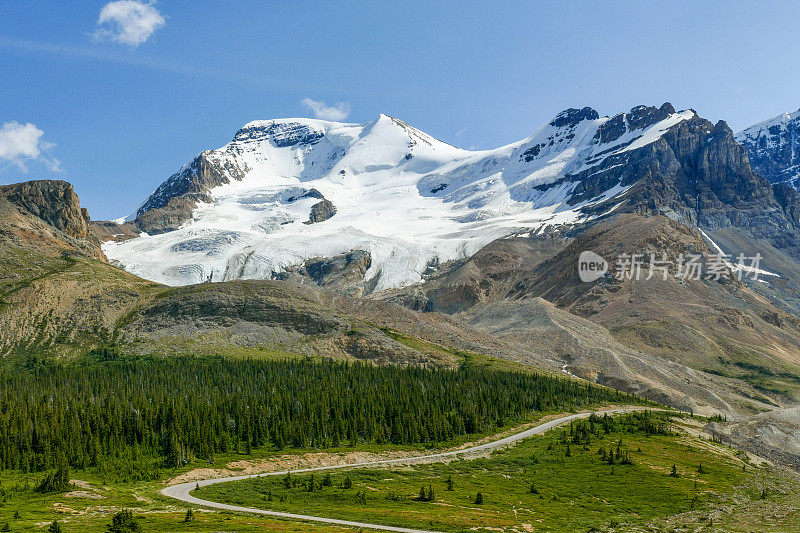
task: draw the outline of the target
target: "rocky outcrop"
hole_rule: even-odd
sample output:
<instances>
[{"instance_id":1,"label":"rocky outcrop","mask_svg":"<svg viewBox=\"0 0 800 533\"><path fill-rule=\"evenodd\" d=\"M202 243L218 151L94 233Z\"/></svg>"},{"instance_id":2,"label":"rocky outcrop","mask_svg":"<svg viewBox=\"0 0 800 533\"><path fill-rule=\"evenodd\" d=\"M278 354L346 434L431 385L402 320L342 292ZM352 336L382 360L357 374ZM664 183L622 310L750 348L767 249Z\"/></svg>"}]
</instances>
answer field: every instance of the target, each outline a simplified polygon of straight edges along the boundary
<instances>
[{"instance_id":1,"label":"rocky outcrop","mask_svg":"<svg viewBox=\"0 0 800 533\"><path fill-rule=\"evenodd\" d=\"M558 113L550 123L551 126L559 128L562 127L575 125L584 120L595 120L599 118L599 115L597 111L590 107L585 107L581 109L570 108Z\"/></svg>"},{"instance_id":2,"label":"rocky outcrop","mask_svg":"<svg viewBox=\"0 0 800 533\"><path fill-rule=\"evenodd\" d=\"M4 186L0 186L0 195L4 196L7 200L75 239L86 239L90 237L88 228L90 221L88 212L80 206L79 198L75 193L72 185L65 181L53 180L39 180Z\"/></svg>"},{"instance_id":3,"label":"rocky outcrop","mask_svg":"<svg viewBox=\"0 0 800 533\"><path fill-rule=\"evenodd\" d=\"M336 214L336 209L334 205L330 200L325 199L312 206L309 216L309 220L305 223L310 224L322 222L329 219Z\"/></svg>"},{"instance_id":4,"label":"rocky outcrop","mask_svg":"<svg viewBox=\"0 0 800 533\"><path fill-rule=\"evenodd\" d=\"M324 136L324 131L315 129L306 124L295 122L286 123L266 121L257 121L246 125L237 132L234 137L234 142L246 142L267 139L276 147L284 147L314 144L320 141Z\"/></svg>"},{"instance_id":5,"label":"rocky outcrop","mask_svg":"<svg viewBox=\"0 0 800 533\"><path fill-rule=\"evenodd\" d=\"M5 235L13 235L15 240L24 246L51 247L53 242L57 242L65 250L72 250L105 261L99 241L90 230L91 223L87 210L81 207L72 185L67 182L58 180L40 180L0 186L0 230Z\"/></svg>"},{"instance_id":6,"label":"rocky outcrop","mask_svg":"<svg viewBox=\"0 0 800 533\"><path fill-rule=\"evenodd\" d=\"M191 163L172 176L157 189L138 210L135 222L139 229L150 234L157 234L175 230L191 218L194 209L199 202L211 202L209 192L212 188L229 183L231 179L240 180L244 178L245 170L236 165L231 159L217 157L212 151L206 151L197 156Z\"/></svg>"},{"instance_id":7,"label":"rocky outcrop","mask_svg":"<svg viewBox=\"0 0 800 533\"><path fill-rule=\"evenodd\" d=\"M311 282L322 287L352 296L362 296L365 291L364 277L372 262L369 252L362 250L356 250L330 258L316 258L308 260L298 267L289 267L284 271L275 275L274 279L295 281L300 283Z\"/></svg>"}]
</instances>

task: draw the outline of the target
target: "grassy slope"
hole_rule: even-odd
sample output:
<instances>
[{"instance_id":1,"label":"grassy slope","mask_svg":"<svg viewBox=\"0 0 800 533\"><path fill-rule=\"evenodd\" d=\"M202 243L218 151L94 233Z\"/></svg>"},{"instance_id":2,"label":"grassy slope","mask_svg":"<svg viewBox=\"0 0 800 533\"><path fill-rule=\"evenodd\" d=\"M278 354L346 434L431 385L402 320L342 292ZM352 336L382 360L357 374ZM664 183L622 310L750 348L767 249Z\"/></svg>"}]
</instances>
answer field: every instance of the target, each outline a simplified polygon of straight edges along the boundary
<instances>
[{"instance_id":1,"label":"grassy slope","mask_svg":"<svg viewBox=\"0 0 800 533\"><path fill-rule=\"evenodd\" d=\"M112 463L85 471L71 472L71 479L81 481L73 490L83 494L39 494L34 489L45 473L28 474L17 471L0 471L0 528L7 522L13 526L12 531L41 531L39 525L56 520L62 521L66 531L104 531L111 514L122 508L133 509L142 522L145 531L221 531L247 532L252 531L346 531L340 528L304 525L261 517L246 517L233 513L210 511L195 512L196 520L191 524L182 524L186 509L183 504L162 496L159 491L167 480L183 475L190 475L198 469L225 468L234 472L241 471L244 463L257 465L266 462L305 462L307 454L312 453L315 460L321 452L335 458L353 452L379 455L392 454L415 454L431 452L430 446L418 445L367 444L356 447L341 447L322 450L294 449L276 450L272 448L254 449L251 455L233 452L215 455L215 467L205 461L196 459L189 464L175 469L158 469L158 480L130 482L120 480L120 470ZM494 437L491 432L458 437L449 443L441 443L442 450ZM20 511L21 519L13 519L15 511ZM543 417L555 413L539 413ZM502 435L512 430L506 427Z\"/></svg>"},{"instance_id":2,"label":"grassy slope","mask_svg":"<svg viewBox=\"0 0 800 533\"><path fill-rule=\"evenodd\" d=\"M613 433L592 439L586 451L581 445L570 444L570 457L561 439L561 428L485 458L400 468L339 471L332 474L333 485L309 494L304 487L310 476L294 476L296 486L286 490L280 477L203 487L197 494L208 499L263 508L449 531L466 531L483 525L509 531L541 530L546 531L572 531L621 525L620 531L648 524L666 528L687 524L727 523L733 531L746 531L751 523L764 523L764 531L791 531L793 526L800 526L800 514L787 512L800 504L800 481L768 466L753 466L746 457L726 447L684 434L671 436ZM132 508L146 531L345 531L341 529L223 512L195 510L195 522L182 524L186 507L157 493L167 479L209 464L197 461L176 470L164 470L155 481L118 482L112 470L73 472L71 478L83 481L78 494L40 494L32 490L43 474L0 473L0 527L8 521L14 531L41 531L41 525L59 518L67 531L103 532L111 514L121 508ZM306 452L321 453L419 451L420 447L372 446L331 450L256 451L250 456L232 453L216 456L216 464L242 469L242 459L252 462L304 460ZM630 451L634 465L615 465L613 469L599 458L598 448L613 449L622 438L622 451ZM415 502L421 486L433 486L436 502ZM339 487L348 475L354 484L349 490ZM485 496L483 505L473 504L478 490ZM672 464L677 465L680 478L669 477ZM454 491L446 491L447 476L454 479ZM14 520L14 511L19 511L22 519ZM317 472L315 479L318 484L324 476ZM691 420L680 422L689 428ZM529 492L533 484L539 493ZM704 473L697 472L702 461ZM762 500L763 487L769 488ZM101 496L94 500L85 494Z\"/></svg>"}]
</instances>

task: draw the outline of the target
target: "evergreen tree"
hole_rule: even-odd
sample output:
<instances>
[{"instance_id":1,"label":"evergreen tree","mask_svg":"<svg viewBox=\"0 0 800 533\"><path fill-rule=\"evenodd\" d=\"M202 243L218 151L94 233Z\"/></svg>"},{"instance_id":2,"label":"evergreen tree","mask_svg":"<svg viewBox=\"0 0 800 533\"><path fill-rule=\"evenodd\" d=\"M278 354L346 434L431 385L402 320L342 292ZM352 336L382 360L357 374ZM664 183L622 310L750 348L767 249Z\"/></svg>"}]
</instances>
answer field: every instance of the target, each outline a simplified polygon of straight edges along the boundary
<instances>
[{"instance_id":1,"label":"evergreen tree","mask_svg":"<svg viewBox=\"0 0 800 533\"><path fill-rule=\"evenodd\" d=\"M483 496L481 492L478 492L475 498L474 503L477 505L482 505L483 503Z\"/></svg>"},{"instance_id":2,"label":"evergreen tree","mask_svg":"<svg viewBox=\"0 0 800 533\"><path fill-rule=\"evenodd\" d=\"M62 529L61 525L58 521L54 521L49 525L48 529L48 533L62 533Z\"/></svg>"},{"instance_id":3,"label":"evergreen tree","mask_svg":"<svg viewBox=\"0 0 800 533\"><path fill-rule=\"evenodd\" d=\"M187 510L183 521L188 523L194 520L194 516L192 508L188 508Z\"/></svg>"},{"instance_id":4,"label":"evergreen tree","mask_svg":"<svg viewBox=\"0 0 800 533\"><path fill-rule=\"evenodd\" d=\"M108 526L107 533L137 533L141 532L141 526L130 510L124 509L112 516L112 522Z\"/></svg>"},{"instance_id":5,"label":"evergreen tree","mask_svg":"<svg viewBox=\"0 0 800 533\"><path fill-rule=\"evenodd\" d=\"M672 467L670 475L672 477L676 477L674 478L680 477L679 472L678 474L677 468L675 464L673 464Z\"/></svg>"},{"instance_id":6,"label":"evergreen tree","mask_svg":"<svg viewBox=\"0 0 800 533\"><path fill-rule=\"evenodd\" d=\"M62 464L58 469L53 472L47 474L35 490L41 493L65 492L70 488L69 477L69 470L66 465Z\"/></svg>"},{"instance_id":7,"label":"evergreen tree","mask_svg":"<svg viewBox=\"0 0 800 533\"><path fill-rule=\"evenodd\" d=\"M451 475L449 475L446 481L447 486L446 490L448 491L452 491L454 490L453 485L453 480Z\"/></svg>"}]
</instances>

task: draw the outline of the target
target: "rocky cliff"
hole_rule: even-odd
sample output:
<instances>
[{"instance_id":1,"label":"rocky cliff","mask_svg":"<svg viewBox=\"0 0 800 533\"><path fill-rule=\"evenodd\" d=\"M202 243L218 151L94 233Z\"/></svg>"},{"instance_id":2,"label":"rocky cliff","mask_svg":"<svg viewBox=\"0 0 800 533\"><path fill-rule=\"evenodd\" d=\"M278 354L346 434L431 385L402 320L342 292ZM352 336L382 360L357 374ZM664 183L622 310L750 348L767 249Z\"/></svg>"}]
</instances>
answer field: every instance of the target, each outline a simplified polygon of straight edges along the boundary
<instances>
[{"instance_id":1,"label":"rocky cliff","mask_svg":"<svg viewBox=\"0 0 800 533\"><path fill-rule=\"evenodd\" d=\"M33 246L43 245L47 247L50 241L59 241L62 248L75 250L100 259L104 259L99 240L90 231L90 219L87 210L82 208L72 185L64 181L54 180L40 180L0 186L0 228L8 240Z\"/></svg>"},{"instance_id":2,"label":"rocky cliff","mask_svg":"<svg viewBox=\"0 0 800 533\"><path fill-rule=\"evenodd\" d=\"M208 193L210 189L228 183L232 180L241 180L245 171L230 160L217 158L210 150L200 154L190 163L173 175L158 188L137 211L136 225L148 234L157 234L176 230L191 217L193 210L199 202L209 202L211 199Z\"/></svg>"}]
</instances>

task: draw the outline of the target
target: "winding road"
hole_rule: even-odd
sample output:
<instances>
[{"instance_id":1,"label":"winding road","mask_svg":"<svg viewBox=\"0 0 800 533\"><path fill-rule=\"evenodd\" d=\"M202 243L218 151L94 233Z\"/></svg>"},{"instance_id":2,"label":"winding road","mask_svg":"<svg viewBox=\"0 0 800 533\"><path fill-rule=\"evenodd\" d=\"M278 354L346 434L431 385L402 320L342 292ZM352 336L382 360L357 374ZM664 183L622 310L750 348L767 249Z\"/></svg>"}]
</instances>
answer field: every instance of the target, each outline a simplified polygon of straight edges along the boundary
<instances>
[{"instance_id":1,"label":"winding road","mask_svg":"<svg viewBox=\"0 0 800 533\"><path fill-rule=\"evenodd\" d=\"M161 490L162 495L193 505L231 511L263 515L280 518L306 521L357 528L404 533L438 533L431 531L367 523L260 509L233 505L201 499L190 494L198 485L202 487L215 484L268 476L282 476L288 473L295 474L318 471L391 465L404 465L447 461L458 456L479 454L503 448L534 435L541 434L553 428L577 419L588 418L592 412L564 416L537 425L515 434L490 442L461 449L438 453L394 459L307 468L219 478L188 482L169 486ZM596 415L615 414L633 411L654 410L640 407L593 411Z\"/></svg>"}]
</instances>

